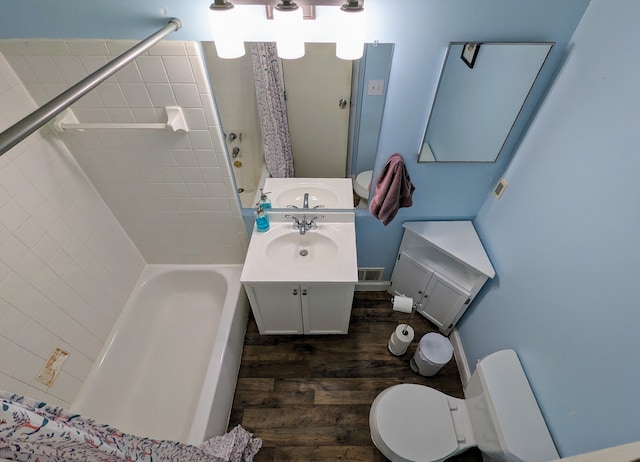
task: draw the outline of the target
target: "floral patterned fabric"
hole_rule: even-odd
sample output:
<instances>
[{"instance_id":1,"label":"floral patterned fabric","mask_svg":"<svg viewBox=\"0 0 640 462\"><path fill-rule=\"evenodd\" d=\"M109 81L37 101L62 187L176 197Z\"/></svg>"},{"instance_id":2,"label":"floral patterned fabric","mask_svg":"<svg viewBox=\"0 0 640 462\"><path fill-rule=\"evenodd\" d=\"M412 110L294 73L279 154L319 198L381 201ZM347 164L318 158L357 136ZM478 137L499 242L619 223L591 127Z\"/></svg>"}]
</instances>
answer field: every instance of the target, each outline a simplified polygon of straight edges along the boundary
<instances>
[{"instance_id":1,"label":"floral patterned fabric","mask_svg":"<svg viewBox=\"0 0 640 462\"><path fill-rule=\"evenodd\" d=\"M40 462L91 461L109 462L114 461L137 461L160 462L176 461L251 462L263 443L240 426L225 435L208 440L198 446L172 441L143 438L121 432L114 428L96 423L92 420L56 407L18 395L0 391L0 457L11 460Z\"/></svg>"},{"instance_id":2,"label":"floral patterned fabric","mask_svg":"<svg viewBox=\"0 0 640 462\"><path fill-rule=\"evenodd\" d=\"M265 162L270 175L275 178L286 178L294 176L294 164L288 124L283 80L275 44L271 43L258 42L253 44L251 48L252 61L259 116L262 130L262 138Z\"/></svg>"}]
</instances>

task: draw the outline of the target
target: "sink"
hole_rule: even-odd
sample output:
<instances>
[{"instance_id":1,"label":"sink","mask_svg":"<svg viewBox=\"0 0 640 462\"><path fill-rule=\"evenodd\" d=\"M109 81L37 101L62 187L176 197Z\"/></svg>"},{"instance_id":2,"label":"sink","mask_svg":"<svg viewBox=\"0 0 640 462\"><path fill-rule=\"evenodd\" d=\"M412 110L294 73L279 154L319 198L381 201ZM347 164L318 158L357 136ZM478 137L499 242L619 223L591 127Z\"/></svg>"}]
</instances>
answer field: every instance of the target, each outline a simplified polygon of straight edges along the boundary
<instances>
[{"instance_id":1,"label":"sink","mask_svg":"<svg viewBox=\"0 0 640 462\"><path fill-rule=\"evenodd\" d=\"M274 203L287 205L283 206L294 205L302 209L305 192L309 194L308 199L309 208L314 208L321 205L325 208L337 208L338 200L338 196L335 192L318 185L310 186L300 186L294 187L280 191L275 194L272 193L272 208ZM277 208L283 208L280 204Z\"/></svg>"},{"instance_id":2,"label":"sink","mask_svg":"<svg viewBox=\"0 0 640 462\"><path fill-rule=\"evenodd\" d=\"M266 256L271 260L277 261L281 264L291 267L304 267L310 265L323 265L334 261L338 253L338 244L329 236L310 230L303 235L295 230L293 232L281 235L270 241L266 247Z\"/></svg>"},{"instance_id":3,"label":"sink","mask_svg":"<svg viewBox=\"0 0 640 462\"><path fill-rule=\"evenodd\" d=\"M269 214L271 218L271 227L267 232L252 232L241 276L241 282L334 282L357 283L357 258L355 236L355 216L353 211L321 213L323 217L316 220L317 228L307 230L304 235L293 227L292 218L286 218L287 213L274 211ZM305 214L288 211L301 219Z\"/></svg>"},{"instance_id":4,"label":"sink","mask_svg":"<svg viewBox=\"0 0 640 462\"><path fill-rule=\"evenodd\" d=\"M354 209L353 201L352 180L347 178L266 178L263 190L269 193L273 208L286 208L292 206L302 209L304 194L308 192L309 208L320 206L329 209Z\"/></svg>"}]
</instances>

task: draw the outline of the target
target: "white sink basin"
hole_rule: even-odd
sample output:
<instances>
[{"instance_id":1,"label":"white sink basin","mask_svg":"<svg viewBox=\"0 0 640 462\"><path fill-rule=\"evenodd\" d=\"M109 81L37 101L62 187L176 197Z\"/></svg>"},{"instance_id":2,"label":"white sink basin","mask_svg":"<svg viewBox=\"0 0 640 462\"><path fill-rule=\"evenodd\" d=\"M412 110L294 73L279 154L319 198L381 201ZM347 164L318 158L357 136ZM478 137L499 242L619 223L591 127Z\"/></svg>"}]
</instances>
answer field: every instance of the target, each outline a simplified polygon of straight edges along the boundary
<instances>
[{"instance_id":1,"label":"white sink basin","mask_svg":"<svg viewBox=\"0 0 640 462\"><path fill-rule=\"evenodd\" d=\"M355 236L355 225L352 211L336 221L325 221L325 219L317 219L317 229L308 229L303 236L299 230L293 228L291 219L276 218L273 213L270 230L266 232L253 232L250 242L241 277L241 282L357 282L357 260ZM303 214L294 214L301 218ZM325 217L332 219L330 214Z\"/></svg>"},{"instance_id":2,"label":"white sink basin","mask_svg":"<svg viewBox=\"0 0 640 462\"><path fill-rule=\"evenodd\" d=\"M333 240L330 236L310 230L303 235L297 231L292 232L280 235L272 240L267 244L266 251L267 258L293 269L304 268L310 265L325 265L334 261L338 253L338 243Z\"/></svg>"},{"instance_id":3,"label":"white sink basin","mask_svg":"<svg viewBox=\"0 0 640 462\"><path fill-rule=\"evenodd\" d=\"M320 207L330 209L354 209L352 186L352 180L347 178L266 178L263 190L269 193L273 208L287 208L292 206L303 209L304 194L308 194L308 208Z\"/></svg>"}]
</instances>

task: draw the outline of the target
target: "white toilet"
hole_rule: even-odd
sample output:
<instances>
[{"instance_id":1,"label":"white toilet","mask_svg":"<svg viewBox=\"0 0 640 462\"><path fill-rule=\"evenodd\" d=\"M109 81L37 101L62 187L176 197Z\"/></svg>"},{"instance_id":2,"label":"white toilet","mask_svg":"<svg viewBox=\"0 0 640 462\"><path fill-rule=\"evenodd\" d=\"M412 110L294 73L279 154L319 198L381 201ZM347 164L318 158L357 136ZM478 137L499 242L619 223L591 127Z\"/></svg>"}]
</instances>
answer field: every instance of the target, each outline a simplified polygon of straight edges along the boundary
<instances>
[{"instance_id":1,"label":"white toilet","mask_svg":"<svg viewBox=\"0 0 640 462\"><path fill-rule=\"evenodd\" d=\"M372 440L381 453L393 462L428 462L442 461L471 447L478 446L485 460L517 462L540 462L553 460L559 457L534 396L515 351L511 350L502 350L486 357L478 362L476 369L464 391L465 399L454 398L427 386L412 384L403 384L390 387L379 394L373 402L370 412L370 427Z\"/></svg>"},{"instance_id":2,"label":"white toilet","mask_svg":"<svg viewBox=\"0 0 640 462\"><path fill-rule=\"evenodd\" d=\"M373 170L363 171L364 172L359 173L353 181L353 190L362 200L367 201L369 197L370 187L372 176Z\"/></svg>"}]
</instances>

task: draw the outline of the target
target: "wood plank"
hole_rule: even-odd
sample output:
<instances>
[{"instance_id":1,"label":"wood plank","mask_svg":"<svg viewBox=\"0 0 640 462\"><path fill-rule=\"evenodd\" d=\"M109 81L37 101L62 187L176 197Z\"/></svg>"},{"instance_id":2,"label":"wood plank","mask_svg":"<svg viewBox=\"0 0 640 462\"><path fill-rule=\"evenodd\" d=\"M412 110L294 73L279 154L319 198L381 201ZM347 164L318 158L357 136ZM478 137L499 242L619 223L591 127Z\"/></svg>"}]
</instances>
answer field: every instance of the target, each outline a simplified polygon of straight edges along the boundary
<instances>
[{"instance_id":1,"label":"wood plank","mask_svg":"<svg viewBox=\"0 0 640 462\"><path fill-rule=\"evenodd\" d=\"M244 409L243 424L251 428L269 428L286 427L290 428L319 427L324 427L338 424L343 425L356 425L368 426L368 420L369 406L360 404L350 404L348 405L323 405L319 406L297 405L291 405L284 408L261 408L253 407Z\"/></svg>"},{"instance_id":2,"label":"wood plank","mask_svg":"<svg viewBox=\"0 0 640 462\"><path fill-rule=\"evenodd\" d=\"M321 391L315 392L314 403L318 405L327 404L366 404L370 405L379 393L377 390L363 391L347 390L345 391Z\"/></svg>"},{"instance_id":3,"label":"wood plank","mask_svg":"<svg viewBox=\"0 0 640 462\"><path fill-rule=\"evenodd\" d=\"M330 446L308 447L306 448L281 446L276 451L276 460L283 461L308 461L306 462L320 461L324 462L331 461L356 461L361 462L365 461L378 462L383 462L388 460L373 447L355 446Z\"/></svg>"},{"instance_id":4,"label":"wood plank","mask_svg":"<svg viewBox=\"0 0 640 462\"><path fill-rule=\"evenodd\" d=\"M298 448L324 446L339 446L343 445L362 446L368 447L372 446L369 429L368 426L333 425L331 426L324 426L302 427L294 429L290 427L256 427L255 431L260 434L260 436L263 440L263 446L279 448L283 446L298 447Z\"/></svg>"},{"instance_id":5,"label":"wood plank","mask_svg":"<svg viewBox=\"0 0 640 462\"><path fill-rule=\"evenodd\" d=\"M275 383L276 379L272 377L263 378L245 377L239 377L237 381L236 387L236 391L270 392L274 390Z\"/></svg>"},{"instance_id":6,"label":"wood plank","mask_svg":"<svg viewBox=\"0 0 640 462\"><path fill-rule=\"evenodd\" d=\"M303 391L258 393L254 391L236 391L234 402L239 406L249 407L248 406L264 408L279 408L299 404L313 404L315 401L315 391Z\"/></svg>"}]
</instances>

